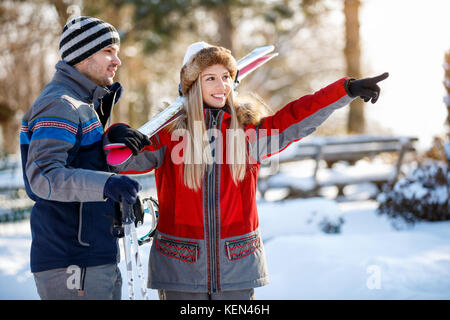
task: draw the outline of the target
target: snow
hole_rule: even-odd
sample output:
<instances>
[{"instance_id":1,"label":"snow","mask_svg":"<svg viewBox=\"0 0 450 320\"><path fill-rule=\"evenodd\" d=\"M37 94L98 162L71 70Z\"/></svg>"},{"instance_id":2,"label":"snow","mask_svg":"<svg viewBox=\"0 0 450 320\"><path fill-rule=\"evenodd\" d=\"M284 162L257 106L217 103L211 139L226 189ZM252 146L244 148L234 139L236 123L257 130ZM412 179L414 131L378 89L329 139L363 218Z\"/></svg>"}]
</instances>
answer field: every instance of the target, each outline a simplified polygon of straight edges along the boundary
<instances>
[{"instance_id":1,"label":"snow","mask_svg":"<svg viewBox=\"0 0 450 320\"><path fill-rule=\"evenodd\" d=\"M432 163L430 162L424 167L414 170L409 178L400 179L394 188L394 192L402 194L402 197L410 200L415 199L420 199L429 203L445 204L449 198L449 190L447 185L436 181L436 177L440 171L445 177L446 167L443 163L437 162Z\"/></svg>"},{"instance_id":2,"label":"snow","mask_svg":"<svg viewBox=\"0 0 450 320\"><path fill-rule=\"evenodd\" d=\"M266 253L270 282L267 286L255 289L255 298L272 300L313 299L450 299L450 221L438 222L418 222L398 230L393 227L393 223L387 216L376 214L378 203L373 200L365 200L374 193L375 187L370 184L346 186L346 201L338 202L325 191L322 197L276 201L272 201L280 197L276 190L268 190L265 200L258 200L261 233ZM16 222L0 223L0 299L39 299L32 274L29 269L29 258L31 242L31 233L28 219ZM294 164L283 165L282 170L285 177L308 178L314 167L314 161L307 160ZM353 167L360 174L380 174L384 169L383 164L375 159L369 164L363 161ZM142 196L155 196L154 178L139 179L144 188ZM123 278L122 299L128 298L122 241L120 243L122 260L119 265ZM146 274L150 247L147 243L140 248ZM323 222L339 227L339 233L324 233ZM333 174L341 173L350 174L349 166L336 164ZM151 219L146 219L144 225L138 229L138 236L143 236L148 230ZM411 192L417 196L422 187L411 185ZM0 208L13 205L0 197ZM151 299L158 299L156 290L149 290ZM14 206L21 207L30 204L17 201Z\"/></svg>"},{"instance_id":3,"label":"snow","mask_svg":"<svg viewBox=\"0 0 450 320\"><path fill-rule=\"evenodd\" d=\"M4 170L0 170L0 190L15 189L24 188L24 185L22 171L20 168L12 168L10 169Z\"/></svg>"},{"instance_id":4,"label":"snow","mask_svg":"<svg viewBox=\"0 0 450 320\"><path fill-rule=\"evenodd\" d=\"M265 243L271 282L268 286L258 289L256 293L259 299L448 299L450 295L450 263L449 222L420 224L411 230L398 232L394 231L386 219L374 214L375 202L364 202L341 206L345 222L342 229L342 234L332 235L320 233L312 234L283 235ZM374 277L376 281L374 286L372 282Z\"/></svg>"},{"instance_id":5,"label":"snow","mask_svg":"<svg viewBox=\"0 0 450 320\"><path fill-rule=\"evenodd\" d=\"M376 214L377 203L373 201L338 202L324 198L290 200L278 202L261 201L258 203L260 218L260 226L267 257L270 277L270 284L255 290L255 299L431 299L450 299L450 222L422 222L402 231L394 230L388 218ZM0 299L39 299L29 267L29 253L31 242L29 223L26 219L16 223L0 224ZM325 216L332 222L342 217L345 221L341 227L341 233L333 234L324 234L318 225ZM124 282L122 299L127 299L126 273L123 260L120 265ZM140 248L145 266L150 247L145 245ZM156 290L150 290L150 299L157 299ZM147 229L145 225L138 230L143 233Z\"/></svg>"},{"instance_id":6,"label":"snow","mask_svg":"<svg viewBox=\"0 0 450 320\"><path fill-rule=\"evenodd\" d=\"M450 142L448 142L444 145L444 149L446 156L446 157L448 160L449 162L450 160ZM449 96L450 98L450 95Z\"/></svg>"},{"instance_id":7,"label":"snow","mask_svg":"<svg viewBox=\"0 0 450 320\"><path fill-rule=\"evenodd\" d=\"M428 203L433 203L444 204L448 199L448 189L445 185L439 186L434 186L431 193L429 188L425 188L420 181L416 181L408 185L404 184L395 186L394 191L398 192L402 192L403 196L407 199L424 199L426 195L429 195L429 199L427 199Z\"/></svg>"},{"instance_id":8,"label":"snow","mask_svg":"<svg viewBox=\"0 0 450 320\"><path fill-rule=\"evenodd\" d=\"M337 203L332 200L317 198L299 199L277 202L261 202L259 208L259 219L263 242L269 241L276 238L280 235L295 235L299 234L306 235L313 235L321 232L320 225L325 218L329 223L339 224L339 218L342 218L342 213Z\"/></svg>"}]
</instances>

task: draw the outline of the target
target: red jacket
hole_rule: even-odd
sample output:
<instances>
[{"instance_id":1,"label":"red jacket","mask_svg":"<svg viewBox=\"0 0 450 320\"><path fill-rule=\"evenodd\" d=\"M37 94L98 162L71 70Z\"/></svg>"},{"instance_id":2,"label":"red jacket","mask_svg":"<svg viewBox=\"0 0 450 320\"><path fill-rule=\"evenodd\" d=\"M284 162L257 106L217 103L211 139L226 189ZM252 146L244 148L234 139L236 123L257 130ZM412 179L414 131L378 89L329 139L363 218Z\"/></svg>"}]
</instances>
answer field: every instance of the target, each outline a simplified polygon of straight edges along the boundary
<instances>
[{"instance_id":1,"label":"red jacket","mask_svg":"<svg viewBox=\"0 0 450 320\"><path fill-rule=\"evenodd\" d=\"M252 156L244 180L236 185L232 179L230 167L226 162L227 130L230 126L231 115L221 109L215 119L210 109L205 108L206 129L217 128L221 133L221 138L215 140L211 146L218 163L215 163L209 173L204 176L201 188L195 192L183 184L183 164L178 161L182 155L182 140L172 140L170 131L165 128L151 138L152 144L146 148L138 155L116 169L122 173L144 173L154 169L159 203L159 224L151 255L149 282L151 288L196 291L207 291L234 290L259 286L268 282L263 247L259 235L256 196L258 171L262 160L281 151L291 143L311 134L333 111L348 104L352 99L346 94L344 78L311 95L307 95L289 103L275 114L259 119L254 109L238 105L238 117L248 135L248 147Z\"/></svg>"}]
</instances>

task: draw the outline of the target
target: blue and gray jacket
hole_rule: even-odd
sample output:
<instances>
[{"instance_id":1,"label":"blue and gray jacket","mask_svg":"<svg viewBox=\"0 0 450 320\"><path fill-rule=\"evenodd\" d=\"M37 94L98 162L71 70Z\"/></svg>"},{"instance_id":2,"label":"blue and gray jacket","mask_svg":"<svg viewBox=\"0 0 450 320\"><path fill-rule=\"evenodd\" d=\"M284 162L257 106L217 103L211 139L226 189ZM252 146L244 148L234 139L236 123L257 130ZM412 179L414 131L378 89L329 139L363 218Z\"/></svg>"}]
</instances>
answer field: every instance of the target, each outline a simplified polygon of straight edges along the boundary
<instances>
[{"instance_id":1,"label":"blue and gray jacket","mask_svg":"<svg viewBox=\"0 0 450 320\"><path fill-rule=\"evenodd\" d=\"M97 85L74 68L62 61L56 64L56 72L52 80L44 89L23 118L20 136L23 174L27 194L35 202L30 218L32 238L31 253L31 271L36 272L75 265L85 267L119 262L118 240L112 234L112 228L116 207L113 201L104 199L104 186L110 175L102 147L103 126L100 118L107 118L117 97L112 99L108 106L102 105L101 98L120 92L121 86L115 93ZM102 109L98 116L96 111Z\"/></svg>"}]
</instances>

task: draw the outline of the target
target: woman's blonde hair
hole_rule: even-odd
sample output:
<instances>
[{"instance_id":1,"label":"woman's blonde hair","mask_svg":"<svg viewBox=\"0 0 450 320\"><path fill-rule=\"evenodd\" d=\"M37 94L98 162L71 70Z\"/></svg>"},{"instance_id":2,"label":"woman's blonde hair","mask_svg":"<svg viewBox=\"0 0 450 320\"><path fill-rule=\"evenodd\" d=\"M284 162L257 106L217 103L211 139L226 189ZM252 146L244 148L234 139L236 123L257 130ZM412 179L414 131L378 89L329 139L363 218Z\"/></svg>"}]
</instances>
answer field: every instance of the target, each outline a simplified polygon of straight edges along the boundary
<instances>
[{"instance_id":1,"label":"woman's blonde hair","mask_svg":"<svg viewBox=\"0 0 450 320\"><path fill-rule=\"evenodd\" d=\"M201 187L203 177L208 171L213 163L213 159L207 133L204 116L203 107L203 100L201 86L201 79L199 76L186 94L187 99L186 114L186 133L187 137L183 155L184 169L184 184L192 189L197 190ZM245 134L242 126L239 122L234 105L234 99L233 90L231 90L226 103L229 108L231 116L230 128L227 131L227 143L225 164L229 165L233 180L236 184L244 179L246 173L247 153L247 148Z\"/></svg>"}]
</instances>

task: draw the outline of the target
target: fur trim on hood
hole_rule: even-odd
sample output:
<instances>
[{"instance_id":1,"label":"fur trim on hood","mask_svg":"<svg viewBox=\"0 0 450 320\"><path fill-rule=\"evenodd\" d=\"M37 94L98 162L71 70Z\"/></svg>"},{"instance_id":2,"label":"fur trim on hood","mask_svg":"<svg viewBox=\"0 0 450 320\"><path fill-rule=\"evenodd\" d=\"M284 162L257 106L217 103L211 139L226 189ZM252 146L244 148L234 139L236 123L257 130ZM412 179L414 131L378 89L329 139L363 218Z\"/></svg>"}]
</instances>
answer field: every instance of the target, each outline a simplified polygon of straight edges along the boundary
<instances>
[{"instance_id":1,"label":"fur trim on hood","mask_svg":"<svg viewBox=\"0 0 450 320\"><path fill-rule=\"evenodd\" d=\"M239 123L243 126L251 124L256 126L260 123L262 119L268 116L273 114L273 113L269 106L266 105L262 99L254 94L235 98L235 108Z\"/></svg>"}]
</instances>

